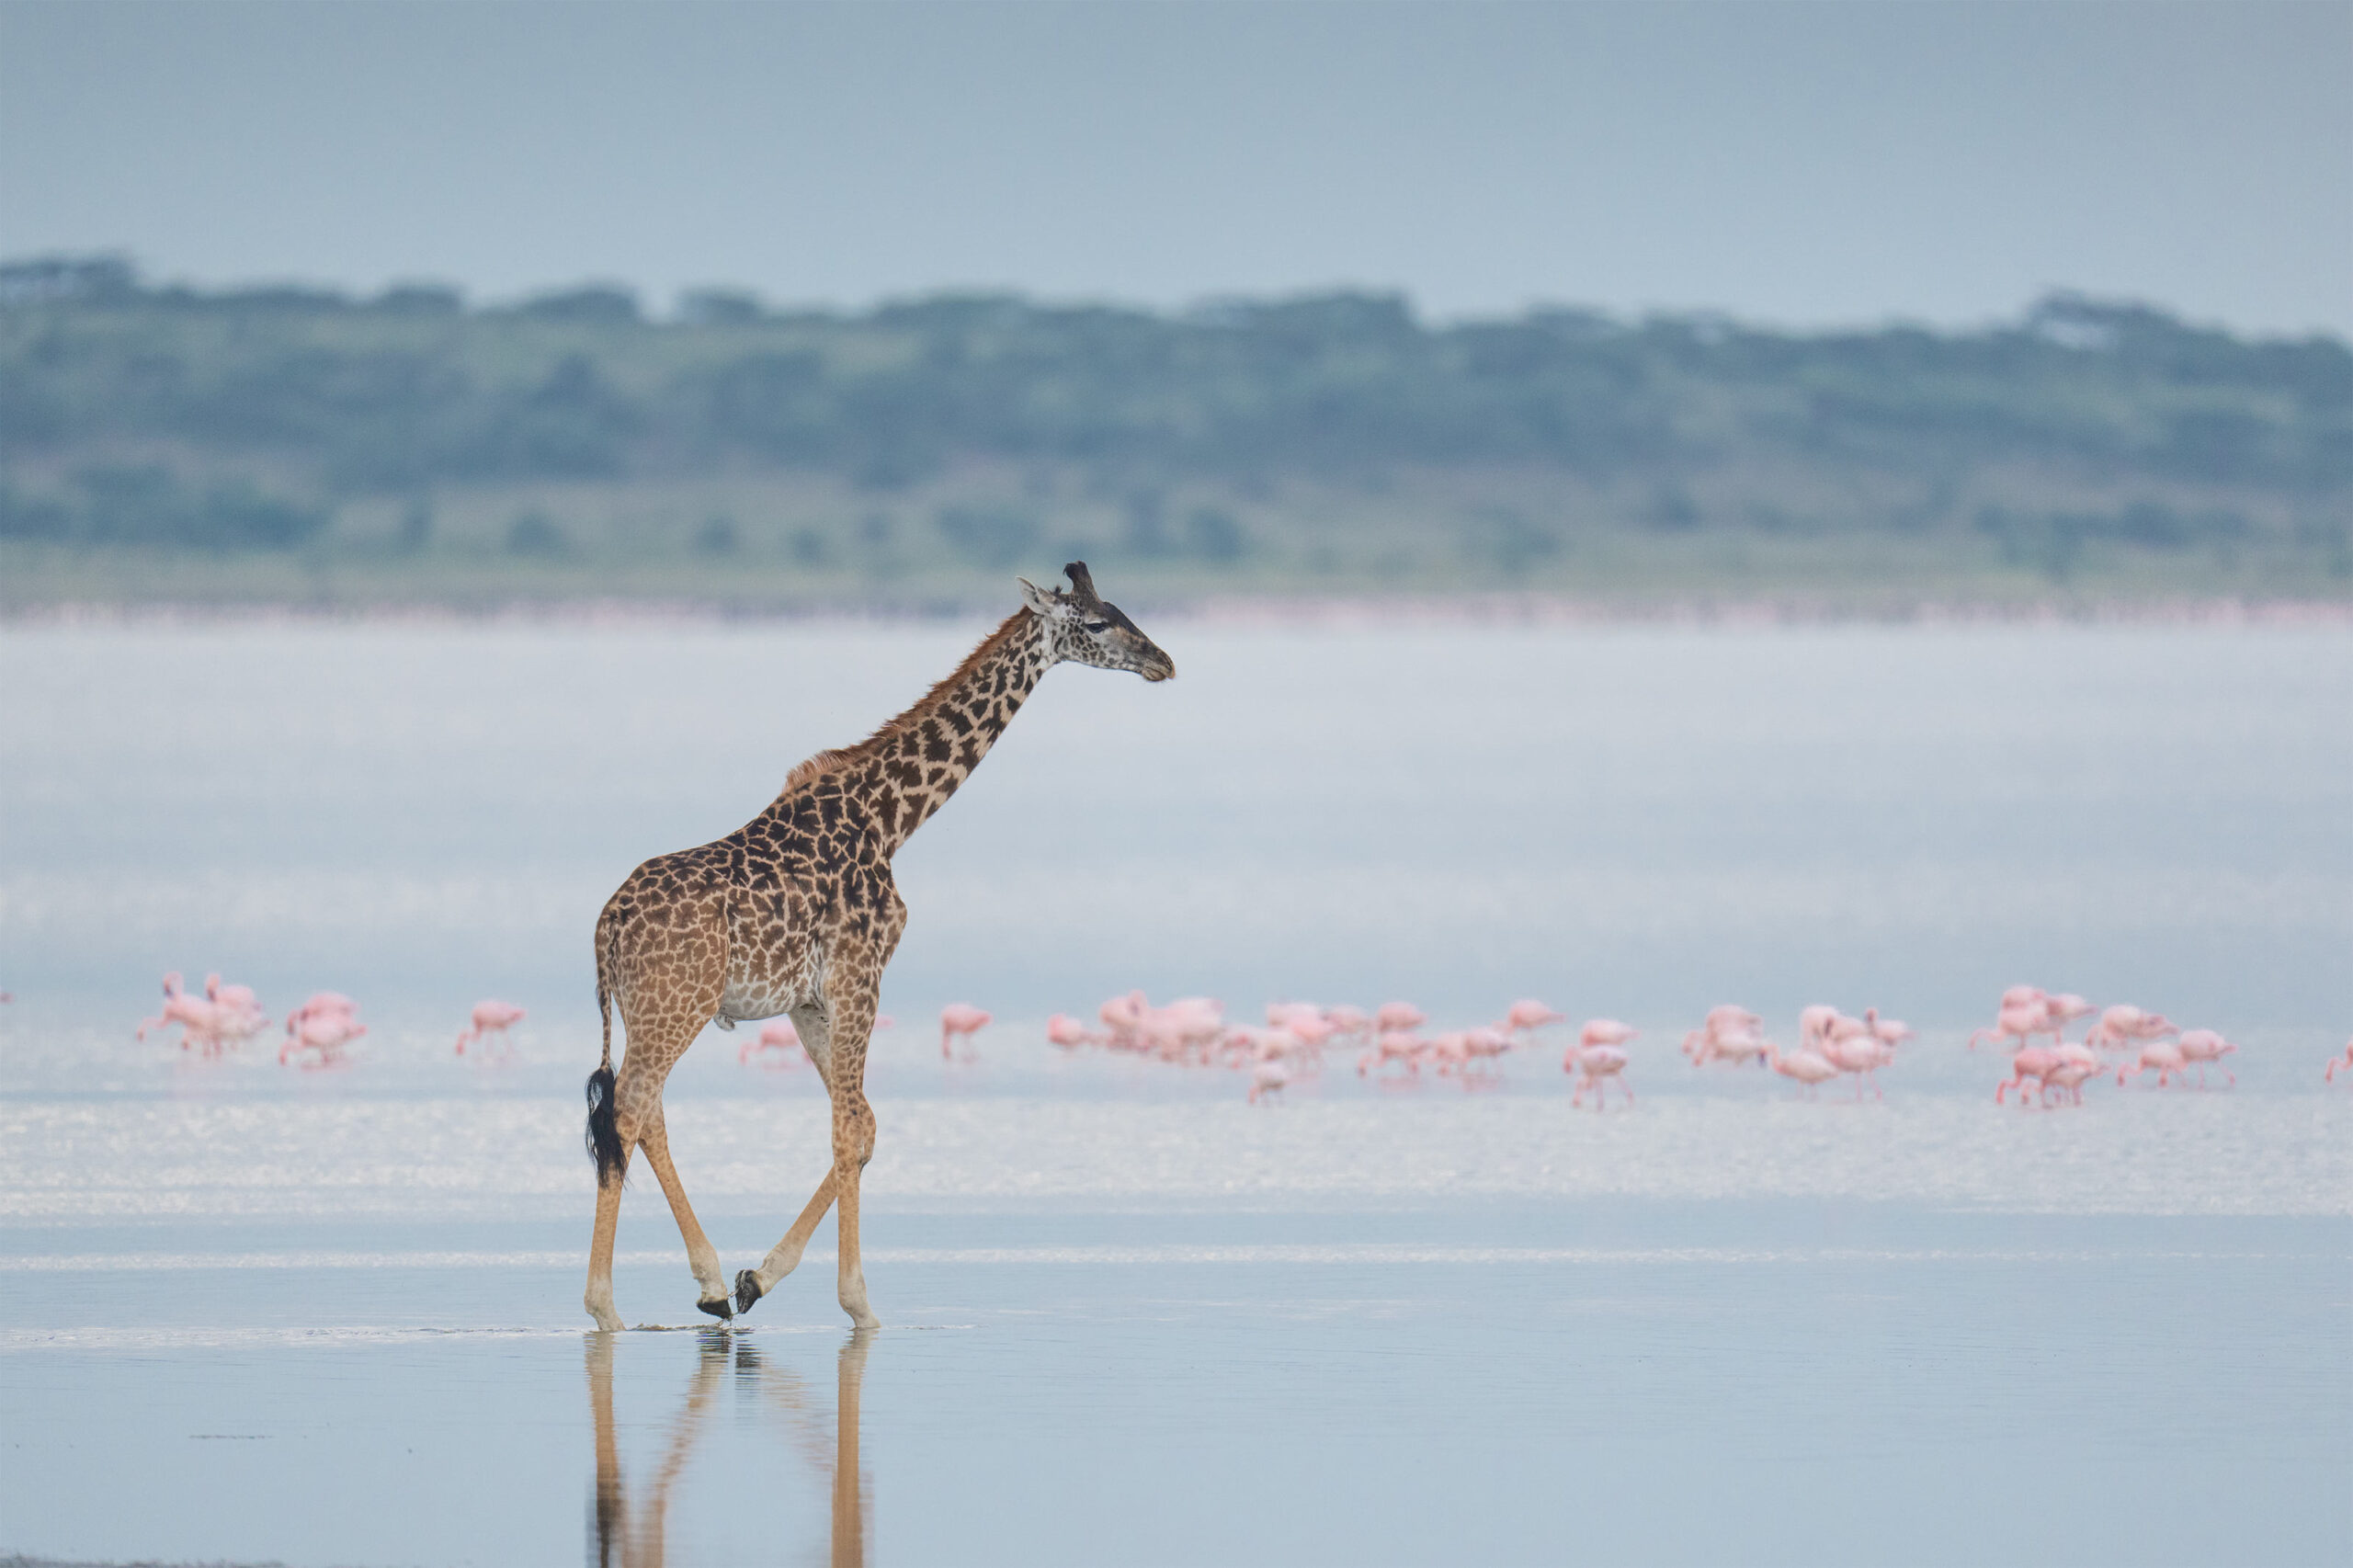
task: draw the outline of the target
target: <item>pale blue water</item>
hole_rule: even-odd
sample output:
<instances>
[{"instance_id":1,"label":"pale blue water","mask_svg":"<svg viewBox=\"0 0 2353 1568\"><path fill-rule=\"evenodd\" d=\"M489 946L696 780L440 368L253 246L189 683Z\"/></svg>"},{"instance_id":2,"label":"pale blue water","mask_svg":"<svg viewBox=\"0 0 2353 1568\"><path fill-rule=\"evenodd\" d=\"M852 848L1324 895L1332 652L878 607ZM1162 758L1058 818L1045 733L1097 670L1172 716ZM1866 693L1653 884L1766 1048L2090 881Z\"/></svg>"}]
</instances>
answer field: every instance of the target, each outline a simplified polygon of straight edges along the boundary
<instances>
[{"instance_id":1,"label":"pale blue water","mask_svg":"<svg viewBox=\"0 0 2353 1568\"><path fill-rule=\"evenodd\" d=\"M631 1189L616 1284L625 1317L682 1330L597 1340L577 1307L589 1197L577 1089L595 1054L585 937L597 903L635 859L731 829L807 750L861 734L952 662L978 628L21 630L0 638L0 1552L319 1564L808 1560L933 1562L2340 1562L2352 1550L2353 1085L2319 1071L2353 1027L2353 638L2338 631L1265 631L1177 624L1174 685L1058 671L969 788L899 862L914 920L885 1001L905 1022L878 1045L867 1269L885 1330L853 1346L831 1301L829 1224L804 1268L732 1335L703 1331L659 1192ZM1054 1053L1038 1021L1130 986L1263 1001L1409 998L1461 1025L1523 994L1638 1023L1632 1112L1571 1113L1554 1048L1514 1056L1489 1092L1372 1086L1340 1064L1253 1108L1237 1076ZM1995 1110L2001 1059L1959 1043L2018 980L2152 1006L2242 1041L2232 1092L2093 1086L2080 1111ZM673 1146L730 1268L766 1249L824 1167L824 1114L811 1075L745 1068L714 1032L673 1079ZM1802 1004L1877 1005L1922 1028L1874 1102L1802 1102L1764 1074L1691 1071L1672 1044L1715 1001L1754 1006L1786 1040ZM316 987L352 992L373 1028L346 1073L284 1073L262 1043L210 1068L129 1037L164 969L227 971L279 1013ZM483 1069L449 1052L468 1004L494 993L530 1007L513 1063ZM942 1066L921 1021L950 998L995 1010L977 1063Z\"/></svg>"}]
</instances>

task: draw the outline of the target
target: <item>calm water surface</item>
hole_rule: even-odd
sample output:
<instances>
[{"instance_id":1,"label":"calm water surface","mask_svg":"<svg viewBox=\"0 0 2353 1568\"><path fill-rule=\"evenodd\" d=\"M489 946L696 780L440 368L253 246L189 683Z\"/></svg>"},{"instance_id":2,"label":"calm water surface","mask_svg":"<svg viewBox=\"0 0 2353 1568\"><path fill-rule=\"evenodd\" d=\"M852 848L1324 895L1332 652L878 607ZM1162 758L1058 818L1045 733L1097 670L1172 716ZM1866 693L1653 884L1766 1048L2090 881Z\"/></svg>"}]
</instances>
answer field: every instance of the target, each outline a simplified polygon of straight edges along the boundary
<instances>
[{"instance_id":1,"label":"calm water surface","mask_svg":"<svg viewBox=\"0 0 2353 1568\"><path fill-rule=\"evenodd\" d=\"M2353 646L2342 631L1263 631L1174 625L1175 684L1058 671L972 782L898 862L913 920L885 1000L907 1022L878 1043L867 1261L883 1331L853 1339L831 1301L828 1226L803 1269L733 1334L699 1327L673 1225L651 1183L626 1200L617 1290L625 1316L668 1332L586 1335L577 1303L590 1193L576 1096L595 1053L586 936L597 904L634 861L737 826L809 750L862 734L952 663L981 628L9 630L0 650L0 1552L301 1563L892 1562L2341 1562L2353 1548L2341 1460L2353 1440L2353 1087L2319 1077L2353 1023ZM1262 1001L1418 999L1443 1024L1479 1021L1521 994L1638 1023L1632 1111L1574 1115L1552 1053L1520 1053L1486 1091L1372 1085L1340 1066L1255 1110L1233 1076L1054 1054L1037 1022L1130 986ZM2018 980L2154 1006L2242 1041L2234 1090L2093 1090L2080 1111L1995 1111L1999 1061L1960 1044ZM738 1066L735 1037L710 1035L672 1081L680 1168L732 1268L772 1243L824 1165L824 1111L810 1074ZM1878 1101L1802 1103L1760 1074L1694 1074L1672 1045L1710 1004L1753 1006L1786 1038L1802 1004L1877 1005L1922 1028ZM372 1030L348 1071L281 1073L267 1050L210 1067L129 1036L165 968L252 982L278 1012L322 986L358 995ZM490 994L531 1008L512 1061L483 1069L449 1054L468 1004ZM919 1022L948 999L995 1009L976 1062L943 1065Z\"/></svg>"}]
</instances>

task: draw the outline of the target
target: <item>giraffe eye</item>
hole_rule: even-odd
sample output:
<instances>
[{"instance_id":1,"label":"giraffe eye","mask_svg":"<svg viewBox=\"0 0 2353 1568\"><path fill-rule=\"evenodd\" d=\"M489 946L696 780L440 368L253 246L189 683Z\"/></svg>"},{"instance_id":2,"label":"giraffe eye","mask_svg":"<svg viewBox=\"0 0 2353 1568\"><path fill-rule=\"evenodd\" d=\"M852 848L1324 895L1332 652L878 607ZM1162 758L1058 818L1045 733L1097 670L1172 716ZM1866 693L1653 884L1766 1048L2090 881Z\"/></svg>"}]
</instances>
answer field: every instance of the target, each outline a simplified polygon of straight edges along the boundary
<instances>
[{"instance_id":1,"label":"giraffe eye","mask_svg":"<svg viewBox=\"0 0 2353 1568\"><path fill-rule=\"evenodd\" d=\"M1100 633L1108 630L1108 622L1100 620L1091 620L1085 623L1085 629L1092 633Z\"/></svg>"}]
</instances>

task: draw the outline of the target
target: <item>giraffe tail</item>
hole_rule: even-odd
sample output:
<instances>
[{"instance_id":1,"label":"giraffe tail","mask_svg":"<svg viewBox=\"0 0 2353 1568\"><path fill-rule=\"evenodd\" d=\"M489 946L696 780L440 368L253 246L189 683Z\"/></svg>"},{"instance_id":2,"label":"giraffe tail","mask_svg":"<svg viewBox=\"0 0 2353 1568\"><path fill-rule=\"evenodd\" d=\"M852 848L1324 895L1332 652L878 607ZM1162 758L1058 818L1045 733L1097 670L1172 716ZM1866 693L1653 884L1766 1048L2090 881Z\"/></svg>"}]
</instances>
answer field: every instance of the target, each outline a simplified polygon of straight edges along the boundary
<instances>
[{"instance_id":1,"label":"giraffe tail","mask_svg":"<svg viewBox=\"0 0 2353 1568\"><path fill-rule=\"evenodd\" d=\"M586 1148L596 1165L599 1187L618 1177L623 1170L625 1156L618 1131L614 1102L615 1076L609 1066L602 1066L588 1078L585 1092L588 1106Z\"/></svg>"},{"instance_id":2,"label":"giraffe tail","mask_svg":"<svg viewBox=\"0 0 2353 1568\"><path fill-rule=\"evenodd\" d=\"M620 1177L625 1170L626 1154L618 1132L615 1101L616 1079L611 1062L610 996L601 930L597 954L597 996L602 1029L602 1051L599 1068L589 1076L585 1089L588 1108L585 1146L596 1165L599 1187Z\"/></svg>"}]
</instances>

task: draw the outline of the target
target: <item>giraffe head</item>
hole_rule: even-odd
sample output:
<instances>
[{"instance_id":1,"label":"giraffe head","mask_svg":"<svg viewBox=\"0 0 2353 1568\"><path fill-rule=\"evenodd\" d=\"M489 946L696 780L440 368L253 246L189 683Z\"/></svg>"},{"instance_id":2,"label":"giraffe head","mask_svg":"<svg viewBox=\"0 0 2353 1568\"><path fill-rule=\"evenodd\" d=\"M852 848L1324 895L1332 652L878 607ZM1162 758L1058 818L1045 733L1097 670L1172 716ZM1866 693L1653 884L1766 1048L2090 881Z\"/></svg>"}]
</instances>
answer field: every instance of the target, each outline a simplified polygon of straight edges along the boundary
<instances>
[{"instance_id":1,"label":"giraffe head","mask_svg":"<svg viewBox=\"0 0 2353 1568\"><path fill-rule=\"evenodd\" d=\"M1153 682L1174 677L1175 662L1145 635L1121 610L1098 597L1085 562L1073 561L1063 569L1072 585L1068 592L1040 588L1025 579L1018 579L1028 608L1042 621L1052 657L1104 668L1131 671Z\"/></svg>"}]
</instances>

